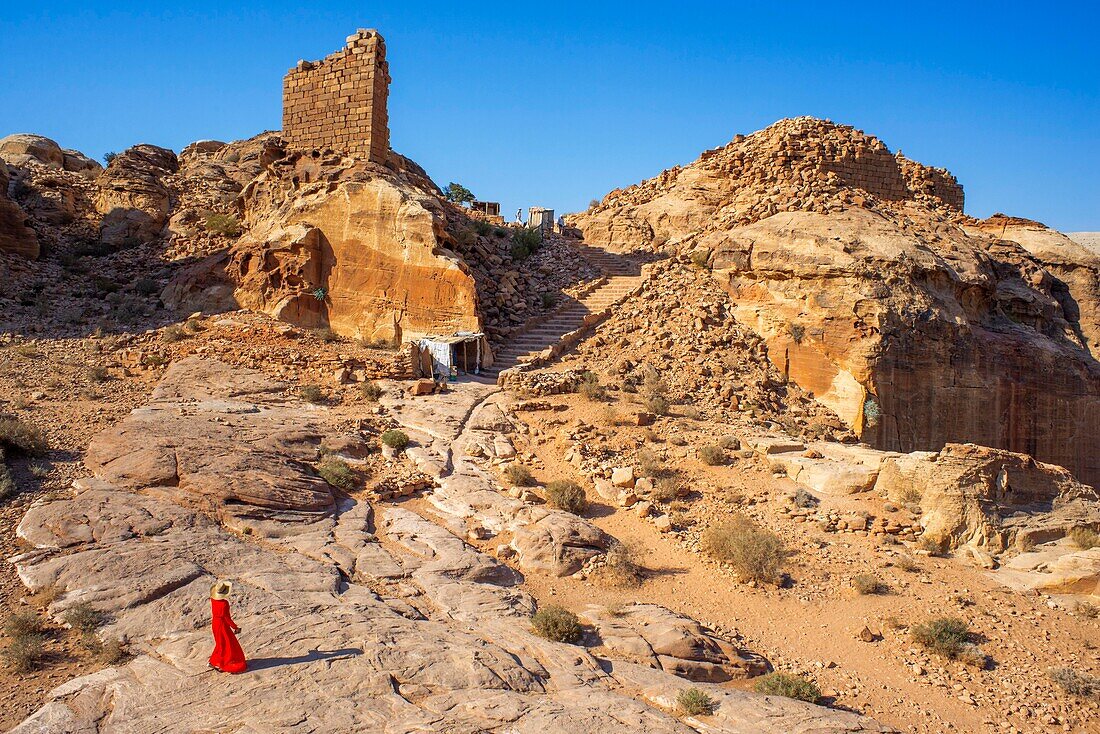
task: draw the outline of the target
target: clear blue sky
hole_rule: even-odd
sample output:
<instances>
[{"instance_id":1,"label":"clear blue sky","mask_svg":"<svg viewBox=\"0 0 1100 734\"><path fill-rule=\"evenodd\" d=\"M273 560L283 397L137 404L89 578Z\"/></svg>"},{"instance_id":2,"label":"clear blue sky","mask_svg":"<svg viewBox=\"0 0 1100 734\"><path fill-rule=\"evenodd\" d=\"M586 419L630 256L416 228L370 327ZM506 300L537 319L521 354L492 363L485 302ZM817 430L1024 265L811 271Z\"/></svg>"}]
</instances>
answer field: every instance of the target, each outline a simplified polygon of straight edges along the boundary
<instances>
[{"instance_id":1,"label":"clear blue sky","mask_svg":"<svg viewBox=\"0 0 1100 734\"><path fill-rule=\"evenodd\" d=\"M394 148L420 162L440 185L459 180L484 199L500 200L509 215L519 206L544 205L562 211L581 209L592 198L694 159L700 152L785 117L807 114L855 125L923 163L948 167L964 182L968 212L981 217L997 211L1034 218L1064 230L1100 230L1100 13L1096 2L998 3L865 3L644 3L370 2L195 4L172 2L32 2L12 0L1 9L0 133L39 132L96 157L143 141L178 149L195 139L236 139L281 126L281 77L299 58L316 59L335 51L357 27L377 27L387 39L393 82L390 99L391 141Z\"/></svg>"}]
</instances>

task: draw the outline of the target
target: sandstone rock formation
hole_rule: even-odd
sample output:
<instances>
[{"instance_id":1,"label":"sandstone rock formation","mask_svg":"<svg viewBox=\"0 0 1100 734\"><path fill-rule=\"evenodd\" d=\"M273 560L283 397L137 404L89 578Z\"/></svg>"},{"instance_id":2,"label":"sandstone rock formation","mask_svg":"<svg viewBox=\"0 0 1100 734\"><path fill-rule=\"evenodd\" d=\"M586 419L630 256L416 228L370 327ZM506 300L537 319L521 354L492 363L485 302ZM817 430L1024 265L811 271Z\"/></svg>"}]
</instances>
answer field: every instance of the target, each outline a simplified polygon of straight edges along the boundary
<instances>
[{"instance_id":1,"label":"sandstone rock formation","mask_svg":"<svg viewBox=\"0 0 1100 734\"><path fill-rule=\"evenodd\" d=\"M712 269L715 281L733 297L736 318L765 339L769 357L786 376L833 410L860 437L879 448L899 451L936 450L949 442L966 441L1023 452L1066 467L1085 482L1100 482L1100 423L1100 367L1088 349L1095 272L1089 262L1071 263L1074 253L1063 256L1060 272L1016 242L963 227L962 192L950 174L891 155L880 141L851 128L806 118L783 121L632 188L610 193L598 206L573 218L589 240L616 248L686 252Z\"/></svg>"},{"instance_id":2,"label":"sandstone rock formation","mask_svg":"<svg viewBox=\"0 0 1100 734\"><path fill-rule=\"evenodd\" d=\"M920 503L925 534L948 547L968 545L999 553L1015 545L1023 547L1058 539L1075 527L1100 527L1100 497L1095 490L1076 481L1064 468L1036 461L1027 455L967 444L948 444L938 453L922 452L885 458L874 489L884 496L899 502L914 501Z\"/></svg>"},{"instance_id":3,"label":"sandstone rock formation","mask_svg":"<svg viewBox=\"0 0 1100 734\"><path fill-rule=\"evenodd\" d=\"M21 579L32 591L51 586L60 593L49 609L55 615L84 602L108 616L100 636L126 639L134 659L59 685L36 713L12 731L18 734L171 728L281 731L302 723L334 733L382 729L508 732L599 732L614 728L686 734L694 730L668 711L688 681L664 671L714 673L715 667L757 664L687 619L652 605L637 609L638 634L658 657L659 669L623 659L624 655L547 641L532 634L527 618L536 605L519 585L523 577L442 527L402 507L375 508L349 496L311 522L271 521L255 533L230 532L216 508L212 516L194 506L181 469L178 486L166 485L163 459L129 462L137 471L113 471L112 462L93 462L98 477L76 481L72 494L37 502L19 525L18 534L34 548L14 558ZM318 409L281 397L278 385L207 360L193 359L172 366L148 405L121 426L122 438L140 422L150 430L152 446L163 446L169 426L185 437L175 449L178 467L200 465L193 455L207 439L218 454L229 439L234 453L263 452L270 462L296 462L301 444L286 440L281 424L325 423ZM715 732L851 732L888 730L865 717L800 702L693 683L705 687L718 705L706 728ZM250 672L230 678L209 672L208 590L215 577L235 580L234 618L246 630L241 640L250 652ZM233 501L265 509L271 499L249 491ZM119 443L119 430L96 438L98 449Z\"/></svg>"},{"instance_id":4,"label":"sandstone rock formation","mask_svg":"<svg viewBox=\"0 0 1100 734\"><path fill-rule=\"evenodd\" d=\"M428 182L410 170L396 174L376 165L358 161L321 159L293 152L249 184L242 196L248 233L235 247L228 269L240 284L236 296L243 306L263 310L284 320L309 326L329 326L338 333L369 339L409 338L425 334L479 330L476 286L459 257L445 252L445 215Z\"/></svg>"},{"instance_id":5,"label":"sandstone rock formation","mask_svg":"<svg viewBox=\"0 0 1100 734\"><path fill-rule=\"evenodd\" d=\"M96 208L103 216L100 226L100 241L113 246L131 245L157 238L168 219L170 211L171 193L164 179L178 170L178 160L172 151L154 145L136 145L116 156L99 177L97 182L99 189L95 202Z\"/></svg>"},{"instance_id":6,"label":"sandstone rock formation","mask_svg":"<svg viewBox=\"0 0 1100 734\"><path fill-rule=\"evenodd\" d=\"M0 161L0 253L10 253L36 260L41 252L36 232L28 226L28 218L18 204L9 198L10 175L6 164Z\"/></svg>"}]
</instances>

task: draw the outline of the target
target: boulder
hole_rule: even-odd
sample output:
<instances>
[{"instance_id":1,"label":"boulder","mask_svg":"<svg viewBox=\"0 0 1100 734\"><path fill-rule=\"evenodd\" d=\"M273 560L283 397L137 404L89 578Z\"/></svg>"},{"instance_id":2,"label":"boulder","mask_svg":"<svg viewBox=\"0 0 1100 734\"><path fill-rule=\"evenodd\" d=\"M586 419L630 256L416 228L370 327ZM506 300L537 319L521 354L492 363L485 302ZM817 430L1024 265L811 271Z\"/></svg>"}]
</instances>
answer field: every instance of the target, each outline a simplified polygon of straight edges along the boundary
<instances>
[{"instance_id":1,"label":"boulder","mask_svg":"<svg viewBox=\"0 0 1100 734\"><path fill-rule=\"evenodd\" d=\"M98 189L94 204L103 217L100 224L100 240L113 246L125 246L157 239L169 218L171 193L164 179L169 175L178 171L178 160L171 150L150 145L142 144L133 147L116 156L97 179Z\"/></svg>"},{"instance_id":2,"label":"boulder","mask_svg":"<svg viewBox=\"0 0 1100 734\"><path fill-rule=\"evenodd\" d=\"M611 482L614 486L624 488L634 488L635 482L634 471L632 467L616 467L612 469Z\"/></svg>"},{"instance_id":3,"label":"boulder","mask_svg":"<svg viewBox=\"0 0 1100 734\"><path fill-rule=\"evenodd\" d=\"M0 161L0 253L8 253L18 255L32 260L37 259L40 253L40 246L36 232L30 228L27 216L17 203L8 196L10 178L7 165Z\"/></svg>"},{"instance_id":4,"label":"boulder","mask_svg":"<svg viewBox=\"0 0 1100 734\"><path fill-rule=\"evenodd\" d=\"M1065 468L1039 462L1027 455L968 444L949 444L939 452L921 452L889 458L885 461L875 484L875 492L896 502L917 502L924 512L921 521L927 535L954 547L969 544L996 554L1016 544L1017 536L1025 536L1035 543L1060 538L1077 525L1100 526L1100 495L1091 487L1078 482Z\"/></svg>"},{"instance_id":5,"label":"boulder","mask_svg":"<svg viewBox=\"0 0 1100 734\"><path fill-rule=\"evenodd\" d=\"M12 166L18 167L33 163L55 168L64 168L65 154L56 142L46 137L30 134L13 134L0 139L0 159Z\"/></svg>"}]
</instances>

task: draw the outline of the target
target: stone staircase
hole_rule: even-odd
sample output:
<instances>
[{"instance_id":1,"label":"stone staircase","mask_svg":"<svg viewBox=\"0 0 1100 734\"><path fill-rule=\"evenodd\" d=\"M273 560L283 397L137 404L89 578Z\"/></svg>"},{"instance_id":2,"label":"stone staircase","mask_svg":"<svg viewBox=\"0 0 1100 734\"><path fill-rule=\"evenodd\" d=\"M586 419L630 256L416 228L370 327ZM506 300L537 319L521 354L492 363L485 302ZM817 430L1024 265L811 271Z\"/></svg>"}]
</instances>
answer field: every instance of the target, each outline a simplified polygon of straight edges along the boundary
<instances>
[{"instance_id":1,"label":"stone staircase","mask_svg":"<svg viewBox=\"0 0 1100 734\"><path fill-rule=\"evenodd\" d=\"M604 277L586 293L576 298L568 297L561 302L557 309L517 332L494 356L493 371L498 372L530 360L546 349L559 343L564 336L582 327L587 317L600 313L624 298L640 286L643 281L641 262L582 243L574 245L581 255L594 266L603 271Z\"/></svg>"}]
</instances>

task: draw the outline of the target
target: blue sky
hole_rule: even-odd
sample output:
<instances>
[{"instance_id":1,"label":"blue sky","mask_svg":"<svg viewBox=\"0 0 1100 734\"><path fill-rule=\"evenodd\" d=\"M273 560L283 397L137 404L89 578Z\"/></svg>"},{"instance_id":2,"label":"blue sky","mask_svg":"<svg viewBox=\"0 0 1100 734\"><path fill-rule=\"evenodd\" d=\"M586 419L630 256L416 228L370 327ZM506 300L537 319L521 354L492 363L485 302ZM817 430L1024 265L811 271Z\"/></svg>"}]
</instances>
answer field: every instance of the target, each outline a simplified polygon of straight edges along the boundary
<instances>
[{"instance_id":1,"label":"blue sky","mask_svg":"<svg viewBox=\"0 0 1100 734\"><path fill-rule=\"evenodd\" d=\"M507 214L532 204L573 211L613 188L633 183L784 117L808 114L857 126L918 161L951 169L966 187L968 213L982 217L998 211L1034 218L1064 230L1100 230L1100 7L1095 3L897 3L860 4L810 3L471 3L357 2L238 4L228 9L213 4L89 2L7 2L0 13L4 68L0 75L0 133L36 132L97 157L143 141L178 149L195 139L239 139L281 125L281 77L299 58L318 59L339 48L357 27L377 27L386 38L393 80L390 99L391 145L423 165L437 182L461 181L483 199L500 200Z\"/></svg>"}]
</instances>

